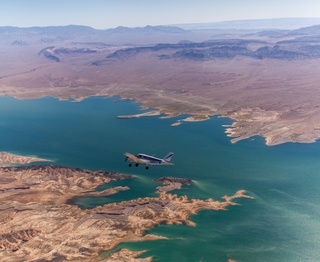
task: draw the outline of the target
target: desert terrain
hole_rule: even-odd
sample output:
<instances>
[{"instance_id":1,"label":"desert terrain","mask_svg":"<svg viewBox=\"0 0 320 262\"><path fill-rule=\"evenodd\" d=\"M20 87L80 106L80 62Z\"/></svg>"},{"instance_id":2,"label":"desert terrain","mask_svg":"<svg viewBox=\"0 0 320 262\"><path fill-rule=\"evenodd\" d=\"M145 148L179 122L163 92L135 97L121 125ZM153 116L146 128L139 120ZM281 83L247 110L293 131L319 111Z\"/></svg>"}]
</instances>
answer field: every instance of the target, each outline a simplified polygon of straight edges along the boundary
<instances>
[{"instance_id":1,"label":"desert terrain","mask_svg":"<svg viewBox=\"0 0 320 262\"><path fill-rule=\"evenodd\" d=\"M28 166L14 166L0 167L0 260L5 261L130 261L152 261L152 257L141 259L137 258L141 253L123 249L108 256L103 256L103 251L111 250L120 243L128 241L140 241L166 239L165 237L145 233L147 229L163 223L170 224L185 224L189 226L195 226L194 222L188 220L189 216L203 209L224 210L231 205L238 205L233 199L240 198L253 198L246 195L244 190L240 190L233 196L224 196L223 201L190 199L186 196L178 196L167 192L172 190L180 189L182 184L191 185L194 181L187 179L168 177L159 178L154 182L165 184L157 187L158 197L153 198L149 197L108 204L91 209L82 209L74 205L68 204L68 200L74 197L89 196L106 196L117 193L122 190L131 190L127 187L115 187L100 191L95 191L96 187L114 180L133 179L134 176L102 171L93 171L76 168L40 165L32 165ZM20 161L25 157L15 156Z\"/></svg>"},{"instance_id":2,"label":"desert terrain","mask_svg":"<svg viewBox=\"0 0 320 262\"><path fill-rule=\"evenodd\" d=\"M226 133L233 138L232 143L257 135L264 137L268 146L288 142L312 143L320 137L320 102L319 83L320 27L315 26L294 30L265 31L245 34L224 34L215 35L209 30L203 31L193 31L172 27L149 27L137 29L121 28L103 31L85 27L70 27L21 29L5 27L1 29L0 56L3 62L0 67L0 96L13 96L20 99L53 96L63 99L71 98L79 100L89 96L117 96L132 99L142 104L142 108L153 108L169 117L188 113L193 117L186 120L204 120L215 115L231 118L235 121L232 126L226 129Z\"/></svg>"}]
</instances>

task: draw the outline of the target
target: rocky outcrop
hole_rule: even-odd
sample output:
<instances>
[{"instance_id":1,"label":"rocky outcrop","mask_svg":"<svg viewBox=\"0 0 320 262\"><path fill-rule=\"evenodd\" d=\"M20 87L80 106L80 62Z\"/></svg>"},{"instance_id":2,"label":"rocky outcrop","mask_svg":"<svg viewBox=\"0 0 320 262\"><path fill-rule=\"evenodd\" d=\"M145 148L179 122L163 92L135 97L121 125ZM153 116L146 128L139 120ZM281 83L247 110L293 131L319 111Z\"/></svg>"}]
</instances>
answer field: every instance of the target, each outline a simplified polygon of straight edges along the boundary
<instances>
[{"instance_id":1,"label":"rocky outcrop","mask_svg":"<svg viewBox=\"0 0 320 262\"><path fill-rule=\"evenodd\" d=\"M135 262L148 262L152 261L152 257L142 258L136 258L139 256L144 253L146 252L144 251L136 252L124 248L120 250L111 254L105 261L106 262L128 262L126 261Z\"/></svg>"},{"instance_id":2,"label":"rocky outcrop","mask_svg":"<svg viewBox=\"0 0 320 262\"><path fill-rule=\"evenodd\" d=\"M160 59L184 59L198 61L207 61L217 59L232 59L237 56L249 57L256 59L270 59L293 60L320 58L320 53L318 48L313 48L314 43L320 43L319 37L310 39L304 37L302 42L300 38L294 40L280 41L274 44L256 40L230 40L230 39L211 41L207 41L198 43L190 42L181 42L177 44L159 44L152 46L146 46L121 49L107 56L107 59L116 59L125 60L142 53L151 52L156 53ZM251 50L250 45L260 45L261 47L256 50Z\"/></svg>"},{"instance_id":3,"label":"rocky outcrop","mask_svg":"<svg viewBox=\"0 0 320 262\"><path fill-rule=\"evenodd\" d=\"M0 234L0 249L3 249L13 251L17 251L23 243L24 243L28 241L41 233L41 231L39 230L31 229L27 229L25 230L21 230L5 234Z\"/></svg>"},{"instance_id":4,"label":"rocky outcrop","mask_svg":"<svg viewBox=\"0 0 320 262\"><path fill-rule=\"evenodd\" d=\"M166 176L168 177L162 177L154 180L155 183L161 183L165 185L166 186L161 186L157 187L157 191L160 192L167 192L172 191L177 189L181 189L182 185L190 185L194 183L192 180L183 178L177 178Z\"/></svg>"},{"instance_id":5,"label":"rocky outcrop","mask_svg":"<svg viewBox=\"0 0 320 262\"><path fill-rule=\"evenodd\" d=\"M41 50L38 55L41 56L41 55L47 58L56 62L60 62L60 57L59 59L58 55L78 54L95 53L96 51L89 48L66 48L64 47L56 48L53 46L49 46L51 47L47 47Z\"/></svg>"},{"instance_id":6,"label":"rocky outcrop","mask_svg":"<svg viewBox=\"0 0 320 262\"><path fill-rule=\"evenodd\" d=\"M175 183L179 183L187 185L190 185L194 183L194 181L189 179L181 178L176 178L168 176L163 177L159 178L158 178L153 181L156 183L161 183L166 184Z\"/></svg>"},{"instance_id":7,"label":"rocky outcrop","mask_svg":"<svg viewBox=\"0 0 320 262\"><path fill-rule=\"evenodd\" d=\"M41 56L41 55L48 59L52 60L56 62L60 62L60 58L55 55L53 49L54 51L54 46L49 46L51 47L47 47L41 50L38 55Z\"/></svg>"}]
</instances>

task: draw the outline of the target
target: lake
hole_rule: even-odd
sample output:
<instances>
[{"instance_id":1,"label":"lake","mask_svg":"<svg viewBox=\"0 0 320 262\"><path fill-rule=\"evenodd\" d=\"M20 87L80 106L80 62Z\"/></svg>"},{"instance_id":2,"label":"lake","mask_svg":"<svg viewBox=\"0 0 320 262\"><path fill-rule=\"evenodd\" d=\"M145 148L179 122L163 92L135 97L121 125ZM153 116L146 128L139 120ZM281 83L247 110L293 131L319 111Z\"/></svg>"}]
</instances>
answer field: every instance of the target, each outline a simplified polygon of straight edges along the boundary
<instances>
[{"instance_id":1,"label":"lake","mask_svg":"<svg viewBox=\"0 0 320 262\"><path fill-rule=\"evenodd\" d=\"M75 203L84 208L141 197L154 197L157 184L153 183L154 179L163 176L181 177L196 180L195 184L172 192L181 195L203 199L212 198L217 200L224 195L233 195L237 190L244 189L256 199L240 199L234 200L242 206L231 206L225 211L212 211L204 210L189 218L197 224L196 228L183 225L161 225L147 232L167 236L170 240L149 241L136 243L123 243L115 249L126 247L133 250L149 250L140 257L153 256L154 261L212 261L225 262L229 259L240 261L320 261L320 143L304 144L288 143L276 146L266 146L263 138L255 137L232 144L224 132L224 126L233 123L230 119L214 117L207 121L193 123L185 122L172 128L171 124L187 116L181 116L170 119L159 119L159 116L125 119L119 119L115 116L145 112L136 103L117 98L90 97L80 102L63 101L50 97L39 99L18 100L11 97L0 97L0 150L22 155L39 157L54 160L54 165L59 165L132 174L137 178L124 181L117 181L101 187L120 185L127 185L131 189L108 197L92 198L88 197L77 199ZM148 171L142 166L130 168L123 155L125 151L136 154L141 153L163 157L170 151L175 152L172 161L174 166L152 166Z\"/></svg>"}]
</instances>

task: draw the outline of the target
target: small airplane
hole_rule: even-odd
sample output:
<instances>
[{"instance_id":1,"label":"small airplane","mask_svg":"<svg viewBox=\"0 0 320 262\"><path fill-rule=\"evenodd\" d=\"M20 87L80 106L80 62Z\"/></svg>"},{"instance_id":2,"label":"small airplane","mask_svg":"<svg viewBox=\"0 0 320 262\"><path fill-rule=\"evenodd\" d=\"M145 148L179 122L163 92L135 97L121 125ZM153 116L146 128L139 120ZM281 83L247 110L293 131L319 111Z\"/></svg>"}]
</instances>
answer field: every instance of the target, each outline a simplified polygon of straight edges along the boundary
<instances>
[{"instance_id":1,"label":"small airplane","mask_svg":"<svg viewBox=\"0 0 320 262\"><path fill-rule=\"evenodd\" d=\"M136 167L140 164L146 165L146 169L149 169L149 165L172 165L174 164L170 162L173 155L173 154L174 153L170 152L162 159L152 156L140 153L136 155L134 155L130 153L125 152L123 153L126 157L125 161L129 160L128 161L130 162L129 167L131 167L134 162Z\"/></svg>"}]
</instances>

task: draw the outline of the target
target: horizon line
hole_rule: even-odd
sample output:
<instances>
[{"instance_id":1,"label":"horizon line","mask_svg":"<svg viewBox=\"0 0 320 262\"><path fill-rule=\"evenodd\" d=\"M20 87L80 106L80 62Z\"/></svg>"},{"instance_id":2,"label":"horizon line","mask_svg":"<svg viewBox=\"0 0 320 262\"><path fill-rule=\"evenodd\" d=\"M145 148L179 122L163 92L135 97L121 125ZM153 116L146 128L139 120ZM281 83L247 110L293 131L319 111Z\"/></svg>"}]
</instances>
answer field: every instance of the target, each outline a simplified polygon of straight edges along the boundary
<instances>
[{"instance_id":1,"label":"horizon line","mask_svg":"<svg viewBox=\"0 0 320 262\"><path fill-rule=\"evenodd\" d=\"M189 22L183 23L165 24L161 24L153 25L147 24L143 26L132 26L119 25L115 27L111 27L102 29L103 28L98 28L88 25L80 24L76 24L54 25L47 25L41 26L37 25L29 26L24 26L4 25L0 25L0 27L5 27L22 28L26 29L27 28L37 28L54 27L58 27L77 26L88 27L97 30L102 30L115 29L120 27L127 28L144 28L149 26L152 27L162 26L171 27L176 27L186 25L186 26L191 25L210 25L227 23L240 22L266 21L279 20L291 20L289 19L298 20L315 20L319 19L320 21L320 17L279 17L277 18L262 18L256 19L254 18L250 19L245 19L227 20L211 22Z\"/></svg>"}]
</instances>

